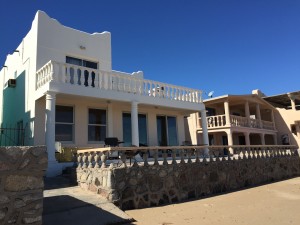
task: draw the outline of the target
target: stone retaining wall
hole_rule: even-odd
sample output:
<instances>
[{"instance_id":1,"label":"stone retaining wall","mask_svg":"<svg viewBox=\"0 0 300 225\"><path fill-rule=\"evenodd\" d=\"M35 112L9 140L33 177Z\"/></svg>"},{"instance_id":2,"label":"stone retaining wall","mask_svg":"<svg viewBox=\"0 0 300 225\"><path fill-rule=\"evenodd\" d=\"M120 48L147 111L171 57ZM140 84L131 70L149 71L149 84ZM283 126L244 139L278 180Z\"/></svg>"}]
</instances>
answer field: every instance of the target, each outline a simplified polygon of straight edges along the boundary
<instances>
[{"instance_id":1,"label":"stone retaining wall","mask_svg":"<svg viewBox=\"0 0 300 225\"><path fill-rule=\"evenodd\" d=\"M25 224L38 225L42 224L43 196L43 191L44 185L43 178L47 165L47 155L45 147L0 147L0 224Z\"/></svg>"},{"instance_id":2,"label":"stone retaining wall","mask_svg":"<svg viewBox=\"0 0 300 225\"><path fill-rule=\"evenodd\" d=\"M79 185L84 188L104 196L121 208L125 210L127 209L142 208L184 201L190 199L200 198L209 195L231 191L251 186L282 180L300 175L300 161L298 155L283 155L277 157L230 160L222 160L217 157L216 161L208 162L196 162L172 164L139 166L136 164L132 167L115 168L111 166L110 168L77 168L77 174Z\"/></svg>"}]
</instances>

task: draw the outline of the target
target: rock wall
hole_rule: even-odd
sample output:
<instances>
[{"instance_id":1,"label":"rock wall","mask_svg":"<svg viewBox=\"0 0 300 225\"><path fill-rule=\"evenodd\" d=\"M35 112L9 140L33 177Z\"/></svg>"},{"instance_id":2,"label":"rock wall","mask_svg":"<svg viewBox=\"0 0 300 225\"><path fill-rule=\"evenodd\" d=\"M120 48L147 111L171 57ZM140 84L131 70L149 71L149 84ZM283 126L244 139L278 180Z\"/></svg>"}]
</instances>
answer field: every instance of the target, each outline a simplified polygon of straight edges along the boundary
<instances>
[{"instance_id":1,"label":"rock wall","mask_svg":"<svg viewBox=\"0 0 300 225\"><path fill-rule=\"evenodd\" d=\"M258 158L231 160L221 160L218 158L212 162L196 162L160 165L135 166L131 167L115 168L81 168L77 169L78 175L78 181L80 186L106 197L111 201L124 210L138 208L142 208L166 204L179 202L211 195L235 190L251 186L282 180L300 175L300 161L298 155L286 155L277 157L263 158Z\"/></svg>"},{"instance_id":2,"label":"rock wall","mask_svg":"<svg viewBox=\"0 0 300 225\"><path fill-rule=\"evenodd\" d=\"M47 165L47 157L46 148L38 146L39 147L0 147L0 224L25 224L38 225L42 224L43 196L43 191L44 185L43 178Z\"/></svg>"}]
</instances>

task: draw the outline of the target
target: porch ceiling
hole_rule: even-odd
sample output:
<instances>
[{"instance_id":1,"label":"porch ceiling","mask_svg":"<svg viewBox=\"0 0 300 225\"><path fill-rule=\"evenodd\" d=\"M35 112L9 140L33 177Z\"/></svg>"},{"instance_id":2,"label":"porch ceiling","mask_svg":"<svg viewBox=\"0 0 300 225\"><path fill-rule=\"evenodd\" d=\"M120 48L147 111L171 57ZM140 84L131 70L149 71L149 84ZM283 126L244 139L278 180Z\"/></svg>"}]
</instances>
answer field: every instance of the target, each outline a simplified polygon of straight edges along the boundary
<instances>
[{"instance_id":1,"label":"porch ceiling","mask_svg":"<svg viewBox=\"0 0 300 225\"><path fill-rule=\"evenodd\" d=\"M285 94L275 95L276 96L263 97L263 99L269 102L276 107L278 107L278 106L286 108L291 107L291 102L290 98L286 92ZM296 97L295 101L296 105L300 105L300 91L296 91L298 92L292 92L291 94L295 96L297 96Z\"/></svg>"},{"instance_id":2,"label":"porch ceiling","mask_svg":"<svg viewBox=\"0 0 300 225\"><path fill-rule=\"evenodd\" d=\"M95 104L108 104L110 103L114 105L122 106L129 106L130 102L119 101L115 100L104 99L92 97L82 96L77 96L66 94L65 94L60 93L56 95L56 98L58 102L61 100L66 100L71 102L75 100L73 99L76 98L76 101L87 102L89 102ZM174 112L174 111L178 112L183 115L188 115L192 113L194 113L197 111L192 110L176 108L177 107L171 107L155 105L147 104L143 103L139 103L137 108L144 110L144 111L148 110L152 110L154 109L167 111Z\"/></svg>"}]
</instances>

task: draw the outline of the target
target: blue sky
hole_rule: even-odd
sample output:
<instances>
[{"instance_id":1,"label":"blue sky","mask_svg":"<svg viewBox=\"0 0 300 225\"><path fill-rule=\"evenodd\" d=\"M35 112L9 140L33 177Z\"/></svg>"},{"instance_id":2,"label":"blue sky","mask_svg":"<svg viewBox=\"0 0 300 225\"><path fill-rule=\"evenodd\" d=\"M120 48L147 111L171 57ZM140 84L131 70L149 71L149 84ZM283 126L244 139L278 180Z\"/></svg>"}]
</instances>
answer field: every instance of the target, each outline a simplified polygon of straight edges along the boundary
<instances>
[{"instance_id":1,"label":"blue sky","mask_svg":"<svg viewBox=\"0 0 300 225\"><path fill-rule=\"evenodd\" d=\"M91 33L95 32L110 31L112 35L112 57L113 69L128 72L143 70L145 78L203 90L207 92L214 90L216 96L227 94L249 94L254 89L261 89L266 95L271 95L300 90L300 0L158 0L87 0L83 1L55 0L2 0L0 11L0 65L3 65L7 54L15 49L29 30L35 14L38 9L45 11L49 16L56 19L64 25Z\"/></svg>"}]
</instances>

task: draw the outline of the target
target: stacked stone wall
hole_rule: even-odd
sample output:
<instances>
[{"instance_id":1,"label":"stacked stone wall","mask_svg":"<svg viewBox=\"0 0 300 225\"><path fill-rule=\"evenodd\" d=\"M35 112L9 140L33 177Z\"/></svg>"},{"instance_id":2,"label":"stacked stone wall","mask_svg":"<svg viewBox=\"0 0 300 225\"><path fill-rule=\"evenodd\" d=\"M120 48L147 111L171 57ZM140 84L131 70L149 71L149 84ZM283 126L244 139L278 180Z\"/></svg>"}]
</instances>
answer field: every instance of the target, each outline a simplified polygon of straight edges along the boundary
<instances>
[{"instance_id":1,"label":"stacked stone wall","mask_svg":"<svg viewBox=\"0 0 300 225\"><path fill-rule=\"evenodd\" d=\"M43 178L47 165L47 153L45 147L37 146L39 147L0 147L0 224L25 224L38 225L42 224L43 196L43 191L44 185Z\"/></svg>"},{"instance_id":2,"label":"stacked stone wall","mask_svg":"<svg viewBox=\"0 0 300 225\"><path fill-rule=\"evenodd\" d=\"M121 208L126 209L142 208L185 201L191 199L197 199L215 194L237 190L243 188L272 182L298 176L300 175L300 162L299 157L296 153L295 155L284 155L275 157L240 159L236 160L220 159L218 157L210 162L195 162L171 164L159 165L147 165L140 166L136 164L132 167L88 168L81 168L77 169L78 181L80 186L86 189L102 195Z\"/></svg>"}]
</instances>

